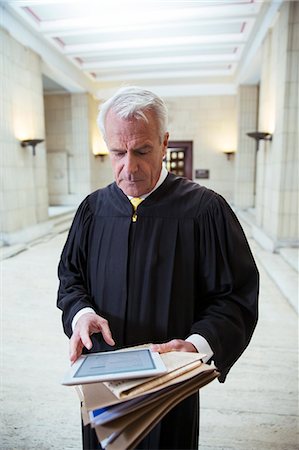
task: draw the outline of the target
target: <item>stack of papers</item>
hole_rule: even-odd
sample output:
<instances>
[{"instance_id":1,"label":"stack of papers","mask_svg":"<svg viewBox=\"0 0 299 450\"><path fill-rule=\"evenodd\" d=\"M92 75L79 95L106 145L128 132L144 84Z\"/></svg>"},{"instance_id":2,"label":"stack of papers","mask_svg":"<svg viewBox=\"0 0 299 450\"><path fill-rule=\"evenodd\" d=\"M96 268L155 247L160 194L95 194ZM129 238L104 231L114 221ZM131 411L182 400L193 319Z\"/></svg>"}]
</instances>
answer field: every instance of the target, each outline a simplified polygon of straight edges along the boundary
<instances>
[{"instance_id":1,"label":"stack of papers","mask_svg":"<svg viewBox=\"0 0 299 450\"><path fill-rule=\"evenodd\" d=\"M79 385L76 388L82 404L82 415L84 424L90 424L95 430L102 448L114 450L134 448L174 406L187 397L195 393L202 387L220 375L215 366L205 364L200 360L204 356L198 353L176 352L160 354L166 369L166 373L150 377L99 382Z\"/></svg>"}]
</instances>

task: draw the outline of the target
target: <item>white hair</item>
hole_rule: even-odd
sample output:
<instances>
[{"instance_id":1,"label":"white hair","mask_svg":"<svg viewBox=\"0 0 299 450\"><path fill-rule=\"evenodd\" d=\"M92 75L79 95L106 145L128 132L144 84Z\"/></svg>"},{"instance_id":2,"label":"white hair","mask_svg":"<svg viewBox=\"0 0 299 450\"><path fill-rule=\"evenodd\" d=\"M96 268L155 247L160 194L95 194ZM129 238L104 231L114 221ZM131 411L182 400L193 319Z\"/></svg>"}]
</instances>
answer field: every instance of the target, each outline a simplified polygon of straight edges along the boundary
<instances>
[{"instance_id":1,"label":"white hair","mask_svg":"<svg viewBox=\"0 0 299 450\"><path fill-rule=\"evenodd\" d=\"M120 88L113 96L100 106L100 111L97 120L97 124L103 135L104 139L106 139L105 126L105 120L108 112L111 110L119 117L123 119L129 119L133 118L137 119L141 119L147 122L149 122L145 114L148 111L153 112L157 120L158 124L160 139L162 140L167 131L168 121L168 115L167 108L163 100L158 96L152 92L135 86Z\"/></svg>"}]
</instances>

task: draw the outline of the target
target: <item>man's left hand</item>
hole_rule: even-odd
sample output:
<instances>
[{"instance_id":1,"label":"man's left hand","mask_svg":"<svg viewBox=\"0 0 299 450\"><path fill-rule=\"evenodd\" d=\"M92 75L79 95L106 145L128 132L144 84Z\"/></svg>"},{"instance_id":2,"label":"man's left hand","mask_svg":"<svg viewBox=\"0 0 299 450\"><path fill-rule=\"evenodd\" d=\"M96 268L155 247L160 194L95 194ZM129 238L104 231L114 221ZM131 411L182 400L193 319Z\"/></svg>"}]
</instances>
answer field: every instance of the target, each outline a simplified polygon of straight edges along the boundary
<instances>
[{"instance_id":1,"label":"man's left hand","mask_svg":"<svg viewBox=\"0 0 299 450\"><path fill-rule=\"evenodd\" d=\"M173 351L188 352L197 352L196 348L193 345L193 344L184 340L178 339L174 339L170 341L165 343L157 344L152 344L150 349L154 352L164 353Z\"/></svg>"}]
</instances>

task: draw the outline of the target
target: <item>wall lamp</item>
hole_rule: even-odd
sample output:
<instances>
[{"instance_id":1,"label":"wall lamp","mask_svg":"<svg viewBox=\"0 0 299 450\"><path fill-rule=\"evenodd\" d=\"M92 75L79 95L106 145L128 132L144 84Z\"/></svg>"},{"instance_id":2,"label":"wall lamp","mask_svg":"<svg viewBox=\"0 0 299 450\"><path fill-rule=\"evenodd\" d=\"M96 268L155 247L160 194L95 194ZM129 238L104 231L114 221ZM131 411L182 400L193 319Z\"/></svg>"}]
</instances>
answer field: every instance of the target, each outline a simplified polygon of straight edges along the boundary
<instances>
[{"instance_id":1,"label":"wall lamp","mask_svg":"<svg viewBox=\"0 0 299 450\"><path fill-rule=\"evenodd\" d=\"M271 141L272 139L272 134L268 132L264 132L256 131L255 132L251 132L247 133L247 136L251 137L256 140L256 148L258 151L259 147L259 141L262 140Z\"/></svg>"},{"instance_id":2,"label":"wall lamp","mask_svg":"<svg viewBox=\"0 0 299 450\"><path fill-rule=\"evenodd\" d=\"M100 158L101 162L104 162L105 158L106 157L108 156L108 152L102 151L104 152L94 153L94 157L96 158Z\"/></svg>"},{"instance_id":3,"label":"wall lamp","mask_svg":"<svg viewBox=\"0 0 299 450\"><path fill-rule=\"evenodd\" d=\"M36 151L35 149L37 144L38 144L44 141L44 139L29 139L25 140L22 140L21 142L21 146L24 147L30 146L32 147L33 155L34 156L36 155Z\"/></svg>"},{"instance_id":4,"label":"wall lamp","mask_svg":"<svg viewBox=\"0 0 299 450\"><path fill-rule=\"evenodd\" d=\"M235 150L225 150L222 152L226 155L227 159L227 160L231 160L235 154Z\"/></svg>"}]
</instances>

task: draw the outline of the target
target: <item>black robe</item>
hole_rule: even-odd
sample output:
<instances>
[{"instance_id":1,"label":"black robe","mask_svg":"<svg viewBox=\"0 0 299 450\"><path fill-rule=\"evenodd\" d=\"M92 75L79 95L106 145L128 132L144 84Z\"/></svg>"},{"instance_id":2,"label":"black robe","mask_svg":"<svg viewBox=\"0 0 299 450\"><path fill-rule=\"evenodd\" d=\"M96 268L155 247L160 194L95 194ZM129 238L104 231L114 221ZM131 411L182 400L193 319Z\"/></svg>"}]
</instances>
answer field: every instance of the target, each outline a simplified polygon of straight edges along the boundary
<instances>
[{"instance_id":1,"label":"black robe","mask_svg":"<svg viewBox=\"0 0 299 450\"><path fill-rule=\"evenodd\" d=\"M65 333L70 337L72 333L71 325L74 315L83 307L91 307L100 315L107 319L117 348L149 342L163 342L175 338L184 339L194 332L202 335L209 343L214 353L213 359L221 373L220 382L224 380L230 368L248 345L257 320L258 272L244 234L235 215L223 198L214 192L185 179L168 174L166 180L138 206L136 223L132 222L132 205L126 196L114 183L89 195L82 203L77 212L64 248L59 266L60 286L58 296L58 306L63 312L63 322ZM182 415L183 404L162 421L159 444L149 444L149 448L196 448L198 429L187 417L186 412ZM101 334L92 335L93 346L92 352L112 349L103 341ZM195 411L197 403L193 396L184 404L190 403L186 410ZM168 426L174 440L166 442L164 437Z\"/></svg>"}]
</instances>

